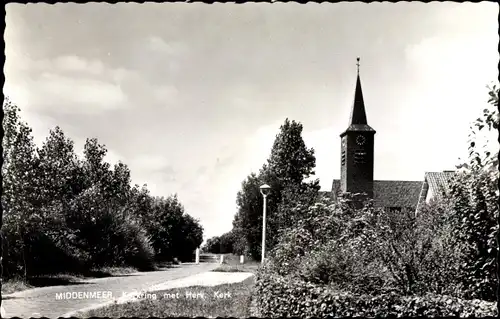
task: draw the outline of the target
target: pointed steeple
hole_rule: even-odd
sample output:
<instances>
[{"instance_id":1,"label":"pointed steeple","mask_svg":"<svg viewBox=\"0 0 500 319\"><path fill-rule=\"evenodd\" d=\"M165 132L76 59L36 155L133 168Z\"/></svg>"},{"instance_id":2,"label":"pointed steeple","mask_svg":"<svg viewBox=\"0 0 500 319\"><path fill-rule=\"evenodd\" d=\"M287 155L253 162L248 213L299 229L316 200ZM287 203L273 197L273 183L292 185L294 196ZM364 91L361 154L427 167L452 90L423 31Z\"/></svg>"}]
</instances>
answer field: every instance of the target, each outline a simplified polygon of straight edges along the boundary
<instances>
[{"instance_id":1,"label":"pointed steeple","mask_svg":"<svg viewBox=\"0 0 500 319\"><path fill-rule=\"evenodd\" d=\"M359 68L360 64L359 63L360 59L358 56L357 61L357 78L355 92L354 100L351 111L349 122L349 126L345 132L341 136L348 131L375 131L367 124L367 119L361 84L359 73Z\"/></svg>"},{"instance_id":2,"label":"pointed steeple","mask_svg":"<svg viewBox=\"0 0 500 319\"><path fill-rule=\"evenodd\" d=\"M367 121L365 108L361 85L359 73L359 64L358 65L358 70L356 86L355 91L355 95L353 105L351 111L350 120L349 125L356 124L367 124ZM359 57L357 61L359 62Z\"/></svg>"}]
</instances>

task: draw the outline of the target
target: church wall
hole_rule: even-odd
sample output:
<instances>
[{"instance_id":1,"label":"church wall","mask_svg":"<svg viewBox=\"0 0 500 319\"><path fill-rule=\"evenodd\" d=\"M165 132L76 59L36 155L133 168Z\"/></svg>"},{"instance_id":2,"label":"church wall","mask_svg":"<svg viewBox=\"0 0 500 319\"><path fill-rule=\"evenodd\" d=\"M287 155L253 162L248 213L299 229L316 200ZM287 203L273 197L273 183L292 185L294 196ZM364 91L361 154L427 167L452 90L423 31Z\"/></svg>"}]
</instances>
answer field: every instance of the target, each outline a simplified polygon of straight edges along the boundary
<instances>
[{"instance_id":1,"label":"church wall","mask_svg":"<svg viewBox=\"0 0 500 319\"><path fill-rule=\"evenodd\" d=\"M374 135L358 132L347 132L345 175L344 181L346 190L353 193L362 192L368 192L372 197L373 193L373 173L374 151ZM365 136L366 140L365 144L361 146L356 143L355 138L359 135ZM366 153L362 156L357 155L358 151Z\"/></svg>"}]
</instances>

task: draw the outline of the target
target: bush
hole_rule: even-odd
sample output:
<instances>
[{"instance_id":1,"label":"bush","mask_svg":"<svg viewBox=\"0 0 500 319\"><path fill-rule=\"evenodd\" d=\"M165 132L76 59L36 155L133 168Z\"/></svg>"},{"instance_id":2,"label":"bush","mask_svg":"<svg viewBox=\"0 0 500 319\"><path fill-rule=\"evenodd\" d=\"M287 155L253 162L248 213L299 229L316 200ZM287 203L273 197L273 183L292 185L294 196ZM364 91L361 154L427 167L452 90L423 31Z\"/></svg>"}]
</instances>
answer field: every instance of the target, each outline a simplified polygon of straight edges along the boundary
<instances>
[{"instance_id":1,"label":"bush","mask_svg":"<svg viewBox=\"0 0 500 319\"><path fill-rule=\"evenodd\" d=\"M92 188L87 190L75 199L72 204L66 211L66 222L70 229L68 239L70 246L75 247L79 257L83 259L87 268L111 266L130 266L142 269L149 269L153 266L154 252L146 232L139 223L132 218L129 212L117 206L106 204L97 188Z\"/></svg>"},{"instance_id":2,"label":"bush","mask_svg":"<svg viewBox=\"0 0 500 319\"><path fill-rule=\"evenodd\" d=\"M306 209L298 205L295 209L303 210L302 218L284 232L279 243L271 253L269 266L279 275L290 275L305 281L318 284L330 284L340 289L356 293L385 293L389 291L397 291L402 294L423 294L427 293L450 294L461 298L458 268L463 248L453 235L452 210L446 203L428 205L421 209L417 215L412 210L394 211L384 211L373 208L369 202L361 209L352 208L344 202L332 204L328 201L320 201Z\"/></svg>"},{"instance_id":3,"label":"bush","mask_svg":"<svg viewBox=\"0 0 500 319\"><path fill-rule=\"evenodd\" d=\"M73 249L65 239L64 228L61 223L61 220L57 218L59 211L54 207L44 209L46 212L52 210L53 214L47 214L43 221L33 216L23 220L25 223L20 223L11 215L4 216L4 221L2 229L3 265L4 267L3 278L12 278L18 276L27 276L50 275L60 273L77 273L83 271L83 265L82 260L78 255L78 251ZM45 215L40 209L39 215Z\"/></svg>"},{"instance_id":4,"label":"bush","mask_svg":"<svg viewBox=\"0 0 500 319\"><path fill-rule=\"evenodd\" d=\"M384 269L382 264L376 260L372 260L366 256L360 256L358 250L348 246L344 247L334 240L316 248L306 254L298 263L297 267L296 278L310 283L324 285L329 285L339 290L360 293L384 292L395 288L391 277Z\"/></svg>"},{"instance_id":5,"label":"bush","mask_svg":"<svg viewBox=\"0 0 500 319\"><path fill-rule=\"evenodd\" d=\"M328 201L321 201L311 206L306 208L299 204L295 209L302 211L302 218L297 220L296 225L283 230L279 243L270 252L270 258L275 262L271 265L276 265L275 271L280 274L283 275L298 271L298 265L303 260L305 255L313 249L341 236L342 222L342 209L337 205L333 205ZM290 214L297 214L295 211Z\"/></svg>"},{"instance_id":6,"label":"bush","mask_svg":"<svg viewBox=\"0 0 500 319\"><path fill-rule=\"evenodd\" d=\"M264 267L258 271L256 279L256 305L262 317L325 317L329 316L338 317L358 316L362 317L389 316L428 316L432 317L439 316L497 316L496 303L476 300L468 300L442 295L428 294L421 296L404 296L394 293L381 294L376 296L365 294L355 294L347 292L341 292L325 285L317 285L288 277L278 275L270 271L269 267Z\"/></svg>"},{"instance_id":7,"label":"bush","mask_svg":"<svg viewBox=\"0 0 500 319\"><path fill-rule=\"evenodd\" d=\"M2 238L2 249L3 259L2 263L3 267L3 271L2 276L5 278L13 278L23 273L23 249L22 242L20 238L17 234L15 227L11 224L4 223L1 230Z\"/></svg>"},{"instance_id":8,"label":"bush","mask_svg":"<svg viewBox=\"0 0 500 319\"><path fill-rule=\"evenodd\" d=\"M498 171L496 167L492 169L478 169L464 172L456 176L452 183L451 192L451 200L453 207L454 234L463 247L463 255L460 264L460 272L459 279L464 283L462 293L469 298L479 298L492 301L496 299L496 293L497 279L495 275L496 271L496 257L498 245L495 237L498 231L498 213L497 199Z\"/></svg>"},{"instance_id":9,"label":"bush","mask_svg":"<svg viewBox=\"0 0 500 319\"><path fill-rule=\"evenodd\" d=\"M152 270L156 267L154 267L155 252L151 244L151 240L146 231L137 223L126 221L124 225L124 236L123 246L127 246L130 248L124 251L124 261L127 266L131 266L141 271Z\"/></svg>"}]
</instances>

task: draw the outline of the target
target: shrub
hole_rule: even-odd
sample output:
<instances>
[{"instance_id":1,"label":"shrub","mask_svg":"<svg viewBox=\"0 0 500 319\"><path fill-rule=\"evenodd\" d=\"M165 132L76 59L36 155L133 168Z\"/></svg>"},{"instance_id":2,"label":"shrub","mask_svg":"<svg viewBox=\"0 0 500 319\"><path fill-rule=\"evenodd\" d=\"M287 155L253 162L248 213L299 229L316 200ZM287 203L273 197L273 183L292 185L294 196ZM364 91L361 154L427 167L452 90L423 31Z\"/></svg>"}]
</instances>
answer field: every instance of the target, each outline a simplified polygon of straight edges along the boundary
<instances>
[{"instance_id":1,"label":"shrub","mask_svg":"<svg viewBox=\"0 0 500 319\"><path fill-rule=\"evenodd\" d=\"M131 217L129 212L119 207L106 203L103 199L101 194L97 188L92 188L87 190L75 199L66 211L66 222L72 235L68 237L70 245L76 247L80 257L84 257L86 268L109 266L129 266L141 268L150 268L154 259L154 253L145 230Z\"/></svg>"},{"instance_id":2,"label":"shrub","mask_svg":"<svg viewBox=\"0 0 500 319\"><path fill-rule=\"evenodd\" d=\"M274 262L270 266L276 265L275 271L283 275L298 271L298 265L305 255L314 248L330 241L334 238L340 237L342 225L342 209L337 205L333 205L328 201L319 201L318 203L306 208L300 204L294 209L303 212L301 219L298 219L295 225L282 231L282 235L279 242L276 246L270 253L270 257ZM296 215L296 212L290 213Z\"/></svg>"},{"instance_id":3,"label":"shrub","mask_svg":"<svg viewBox=\"0 0 500 319\"><path fill-rule=\"evenodd\" d=\"M420 296L404 296L394 293L387 293L374 296L367 294L356 294L348 292L341 292L325 285L317 285L292 278L281 276L271 272L267 266L258 271L256 279L256 305L262 317L325 317L329 316L338 317L358 316L362 317L389 316L461 316L497 316L496 303L476 300L467 300L443 295L427 294Z\"/></svg>"},{"instance_id":4,"label":"shrub","mask_svg":"<svg viewBox=\"0 0 500 319\"><path fill-rule=\"evenodd\" d=\"M290 275L311 283L335 285L338 289L347 290L356 293L385 293L389 291L397 291L403 294L423 294L427 293L448 294L460 297L459 266L464 246L455 238L453 231L453 211L447 202L436 203L423 207L416 216L412 210L394 211L385 211L373 208L369 201L363 208L350 207L345 200L333 205L327 200L321 200L305 209L299 205L293 209L302 211L302 217L295 224L284 231L279 243L271 253L269 266L279 275Z\"/></svg>"},{"instance_id":5,"label":"shrub","mask_svg":"<svg viewBox=\"0 0 500 319\"><path fill-rule=\"evenodd\" d=\"M496 257L498 246L495 236L498 231L498 214L497 197L498 169L478 169L464 172L456 176L452 183L451 198L454 214L452 220L454 224L454 234L463 247L463 257L460 264L460 274L459 278L463 283L462 293L469 298L479 298L491 301L495 300L497 281L495 274L496 270Z\"/></svg>"},{"instance_id":6,"label":"shrub","mask_svg":"<svg viewBox=\"0 0 500 319\"><path fill-rule=\"evenodd\" d=\"M2 276L5 278L12 278L23 274L23 248L21 239L18 235L14 225L4 222L1 230L2 238L3 271Z\"/></svg>"},{"instance_id":7,"label":"shrub","mask_svg":"<svg viewBox=\"0 0 500 319\"><path fill-rule=\"evenodd\" d=\"M5 216L3 226L1 231L2 235L3 258L4 270L3 277L10 278L17 276L26 276L49 275L60 273L74 273L82 271L82 259L78 258L77 250L73 249L65 238L68 234L65 231L64 224L60 217L60 208L55 205L52 207L45 207L37 211L37 216L33 215L24 219L22 224L15 217L9 214ZM40 220L40 216L44 216L43 220Z\"/></svg>"},{"instance_id":8,"label":"shrub","mask_svg":"<svg viewBox=\"0 0 500 319\"><path fill-rule=\"evenodd\" d=\"M124 250L124 262L126 265L131 266L141 271L154 269L155 252L152 246L150 237L144 229L137 223L133 221L127 220L125 222L123 241L122 245L129 248Z\"/></svg>"},{"instance_id":9,"label":"shrub","mask_svg":"<svg viewBox=\"0 0 500 319\"><path fill-rule=\"evenodd\" d=\"M329 285L343 291L348 291L360 293L381 292L395 289L390 276L384 269L382 264L376 260L369 259L369 256L360 256L359 251L353 247L340 245L338 241L332 239L332 241L318 247L306 253L304 257L298 261L296 278L310 283L317 284Z\"/></svg>"}]
</instances>

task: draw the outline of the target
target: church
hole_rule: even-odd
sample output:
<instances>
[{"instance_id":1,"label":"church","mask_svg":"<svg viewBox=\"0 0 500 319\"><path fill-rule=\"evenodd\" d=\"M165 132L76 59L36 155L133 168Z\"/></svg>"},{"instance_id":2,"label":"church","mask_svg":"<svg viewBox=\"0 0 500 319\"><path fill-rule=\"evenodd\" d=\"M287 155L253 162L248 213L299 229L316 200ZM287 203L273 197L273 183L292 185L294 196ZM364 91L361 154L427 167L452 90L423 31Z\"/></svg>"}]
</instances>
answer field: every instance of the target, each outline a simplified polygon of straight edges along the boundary
<instances>
[{"instance_id":1,"label":"church","mask_svg":"<svg viewBox=\"0 0 500 319\"><path fill-rule=\"evenodd\" d=\"M399 210L405 208L414 210L421 204L429 201L433 198L438 198L449 191L449 179L454 175L454 171L432 172L425 172L422 181L388 180L374 180L374 165L375 137L376 131L368 124L359 71L359 58L357 58L358 70L353 104L347 129L340 134L341 144L340 180L333 180L331 192L325 193L334 200L346 193L361 193L373 200L374 207Z\"/></svg>"}]
</instances>

